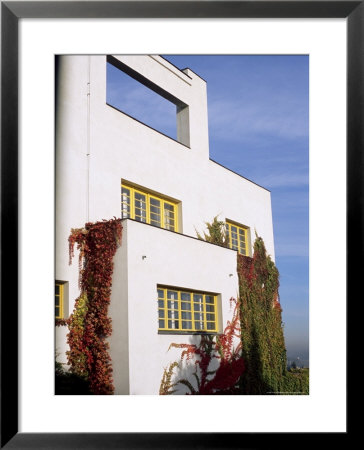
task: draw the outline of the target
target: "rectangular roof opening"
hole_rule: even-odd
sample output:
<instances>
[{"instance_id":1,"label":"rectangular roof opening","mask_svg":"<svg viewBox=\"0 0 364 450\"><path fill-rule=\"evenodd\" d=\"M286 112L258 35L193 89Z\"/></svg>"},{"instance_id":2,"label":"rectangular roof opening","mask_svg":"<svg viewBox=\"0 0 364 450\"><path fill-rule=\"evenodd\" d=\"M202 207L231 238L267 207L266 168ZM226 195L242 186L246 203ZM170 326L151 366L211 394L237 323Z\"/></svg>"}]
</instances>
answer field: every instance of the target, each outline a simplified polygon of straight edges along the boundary
<instances>
[{"instance_id":1,"label":"rectangular roof opening","mask_svg":"<svg viewBox=\"0 0 364 450\"><path fill-rule=\"evenodd\" d=\"M189 147L189 133L188 106L177 98L117 59L109 55L107 58L107 72L106 103L111 106L153 129Z\"/></svg>"}]
</instances>

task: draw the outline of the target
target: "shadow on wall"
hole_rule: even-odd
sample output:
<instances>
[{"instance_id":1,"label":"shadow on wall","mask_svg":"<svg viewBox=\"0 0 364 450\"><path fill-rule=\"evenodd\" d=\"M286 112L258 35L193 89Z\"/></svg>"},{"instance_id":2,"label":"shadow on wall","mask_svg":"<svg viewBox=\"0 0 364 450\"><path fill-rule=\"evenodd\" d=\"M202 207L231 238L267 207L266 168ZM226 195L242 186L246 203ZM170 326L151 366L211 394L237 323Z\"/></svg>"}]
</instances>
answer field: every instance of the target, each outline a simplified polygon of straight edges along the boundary
<instances>
[{"instance_id":1,"label":"shadow on wall","mask_svg":"<svg viewBox=\"0 0 364 450\"><path fill-rule=\"evenodd\" d=\"M182 394L201 395L224 395L239 394L239 381L245 369L245 365L241 353L241 332L239 316L240 303L235 299L231 299L234 309L231 321L228 321L223 333L217 336L207 334L199 336L199 343L192 343L197 337L190 337L190 344L178 344L172 343L169 348L178 348L182 350L180 360L172 363L164 371L160 387L160 395Z\"/></svg>"},{"instance_id":2,"label":"shadow on wall","mask_svg":"<svg viewBox=\"0 0 364 450\"><path fill-rule=\"evenodd\" d=\"M193 359L188 361L179 361L178 365L175 369L170 392L168 392L168 395L172 394L177 395L196 395L200 394L201 385L204 381L203 378L202 371L195 361L197 360ZM213 359L210 363L207 371L212 373L217 371L218 365L217 360ZM209 375L207 379L212 379Z\"/></svg>"},{"instance_id":3,"label":"shadow on wall","mask_svg":"<svg viewBox=\"0 0 364 450\"><path fill-rule=\"evenodd\" d=\"M225 395L240 394L238 384L244 369L244 363L241 357L239 350L233 349L228 358L222 349L219 337L206 335L207 336L201 336L199 345L191 344L171 344L172 347L178 347L183 349L180 360L171 363L169 367L165 369L160 388L160 395Z\"/></svg>"}]
</instances>

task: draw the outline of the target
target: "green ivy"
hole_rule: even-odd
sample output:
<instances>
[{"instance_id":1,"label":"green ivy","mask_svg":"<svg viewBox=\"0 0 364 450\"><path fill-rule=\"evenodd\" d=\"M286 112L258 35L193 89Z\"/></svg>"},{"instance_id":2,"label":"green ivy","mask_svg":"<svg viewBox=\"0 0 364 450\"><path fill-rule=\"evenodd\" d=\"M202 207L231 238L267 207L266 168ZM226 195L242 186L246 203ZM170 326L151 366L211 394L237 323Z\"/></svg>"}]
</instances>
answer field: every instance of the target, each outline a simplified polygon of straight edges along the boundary
<instances>
[{"instance_id":1,"label":"green ivy","mask_svg":"<svg viewBox=\"0 0 364 450\"><path fill-rule=\"evenodd\" d=\"M69 322L69 326L68 343L71 349L66 353L71 364L72 372L82 378L87 379L89 375L86 355L86 351L88 351L88 347L85 347L84 343L85 325L85 320L88 308L87 307L87 293L84 291L76 301L74 311Z\"/></svg>"},{"instance_id":2,"label":"green ivy","mask_svg":"<svg viewBox=\"0 0 364 450\"><path fill-rule=\"evenodd\" d=\"M204 240L208 242L216 244L224 247L228 247L228 242L226 230L226 222L218 220L218 216L215 216L212 222L205 222L207 229L207 233L203 231L203 237L196 229L196 232L198 239Z\"/></svg>"},{"instance_id":3,"label":"green ivy","mask_svg":"<svg viewBox=\"0 0 364 450\"><path fill-rule=\"evenodd\" d=\"M308 370L293 372L287 370L286 352L281 314L282 310L279 300L279 272L271 258L267 254L263 239L257 236L255 237L253 258L237 253L237 271L239 279L239 293L242 353L245 364L245 370L240 380L240 390L242 394L282 394L286 393L309 394L309 381ZM227 247L228 243L226 236L226 224L216 216L211 223L206 222L207 230L202 236L197 231L197 237L212 243Z\"/></svg>"},{"instance_id":4,"label":"green ivy","mask_svg":"<svg viewBox=\"0 0 364 450\"><path fill-rule=\"evenodd\" d=\"M241 390L243 394L257 394L308 393L308 375L300 373L292 373L287 371L286 352L281 314L282 310L279 300L279 272L267 252L262 238L257 236L254 245L254 253L252 258L238 254L238 262L239 290L241 307L242 347L242 355L246 364L246 369L241 379Z\"/></svg>"}]
</instances>

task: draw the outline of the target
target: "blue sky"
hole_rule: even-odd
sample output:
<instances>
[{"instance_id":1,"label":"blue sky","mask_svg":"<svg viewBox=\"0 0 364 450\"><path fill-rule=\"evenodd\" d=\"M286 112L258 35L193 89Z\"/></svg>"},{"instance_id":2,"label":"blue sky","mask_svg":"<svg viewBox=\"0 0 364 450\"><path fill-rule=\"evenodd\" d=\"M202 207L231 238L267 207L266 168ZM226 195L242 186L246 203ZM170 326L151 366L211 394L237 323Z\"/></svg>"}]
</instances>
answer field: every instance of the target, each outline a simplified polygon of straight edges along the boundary
<instances>
[{"instance_id":1,"label":"blue sky","mask_svg":"<svg viewBox=\"0 0 364 450\"><path fill-rule=\"evenodd\" d=\"M276 259L276 264L280 273L280 297L282 306L285 337L288 356L308 360L309 299L308 256L309 137L308 105L309 97L309 56L301 55L162 55L180 69L188 67L203 78L207 83L210 157L214 160L271 191ZM175 106L137 83L121 72L108 66L108 102L140 120L174 138L176 134L175 115Z\"/></svg>"}]
</instances>

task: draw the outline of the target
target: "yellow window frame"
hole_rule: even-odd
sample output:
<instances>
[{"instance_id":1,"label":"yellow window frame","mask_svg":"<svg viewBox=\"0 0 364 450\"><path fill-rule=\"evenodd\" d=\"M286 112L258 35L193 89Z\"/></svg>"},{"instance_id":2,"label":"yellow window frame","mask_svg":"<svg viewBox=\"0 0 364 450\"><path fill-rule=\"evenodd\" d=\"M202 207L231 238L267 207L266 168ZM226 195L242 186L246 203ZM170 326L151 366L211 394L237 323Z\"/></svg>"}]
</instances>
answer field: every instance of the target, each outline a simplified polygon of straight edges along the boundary
<instances>
[{"instance_id":1,"label":"yellow window frame","mask_svg":"<svg viewBox=\"0 0 364 450\"><path fill-rule=\"evenodd\" d=\"M160 202L160 228L167 229L177 232L179 232L178 219L178 203L174 201L160 195L131 185L127 183L121 182L121 196L123 187L124 188L129 190L130 194L130 214L129 216L131 219L138 220L144 223L152 224L151 211L151 207L155 205L151 205L151 200L156 200ZM146 202L146 218L145 222L136 218L135 195L138 194L145 196ZM174 224L173 228L169 227L166 220L166 216L165 212L166 210L165 205L168 205L172 207L174 218ZM121 198L121 203L122 219L123 217L123 208L124 200L123 202L123 195Z\"/></svg>"},{"instance_id":2,"label":"yellow window frame","mask_svg":"<svg viewBox=\"0 0 364 450\"><path fill-rule=\"evenodd\" d=\"M58 316L55 309L55 319L63 319L64 317L64 284L62 283L56 282L55 285L55 308L59 308L59 312ZM56 301L58 298L58 305L56 305ZM58 286L58 295L56 289Z\"/></svg>"},{"instance_id":3,"label":"yellow window frame","mask_svg":"<svg viewBox=\"0 0 364 450\"><path fill-rule=\"evenodd\" d=\"M228 244L229 248L236 250L243 255L248 256L250 255L249 248L249 244L248 227L244 226L228 220L226 220L226 227L228 235ZM235 227L237 231L237 248L233 245L232 238L232 227ZM241 238L243 234L244 238Z\"/></svg>"},{"instance_id":4,"label":"yellow window frame","mask_svg":"<svg viewBox=\"0 0 364 450\"><path fill-rule=\"evenodd\" d=\"M217 295L212 293L162 286L157 286L158 318L158 331L168 331L190 333L217 333L219 328L217 302ZM168 291L178 294L176 299L168 299ZM168 301L177 302L177 308L168 308ZM168 313L173 311L178 313L177 318L169 317ZM182 318L182 312L190 313L191 318ZM182 309L182 303L190 304L190 309ZM188 294L191 300L182 299L182 294ZM183 322L192 322L190 327L183 327ZM195 301L195 296L201 296L202 302ZM196 309L195 304L202 304L202 310ZM168 322L178 323L178 326L168 326ZM196 323L203 324L202 328L196 327ZM196 315L203 315L202 319L196 319ZM208 314L215 317L213 319L207 319ZM207 297L212 298L212 302L207 301ZM164 306L159 306L161 301ZM211 306L213 310L207 310ZM160 311L163 312L161 318ZM163 293L160 297L160 292Z\"/></svg>"}]
</instances>

